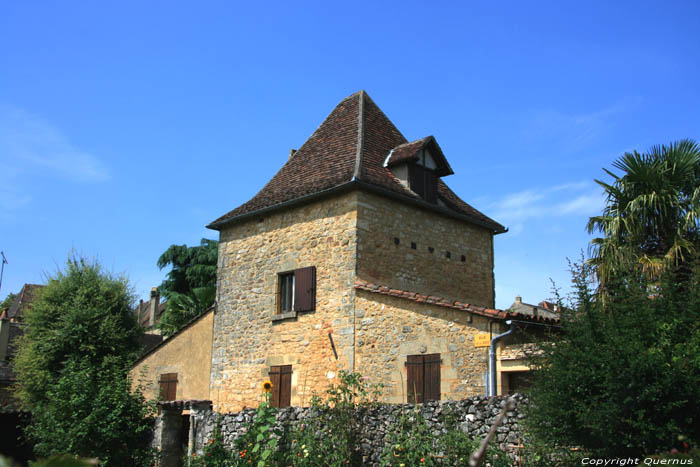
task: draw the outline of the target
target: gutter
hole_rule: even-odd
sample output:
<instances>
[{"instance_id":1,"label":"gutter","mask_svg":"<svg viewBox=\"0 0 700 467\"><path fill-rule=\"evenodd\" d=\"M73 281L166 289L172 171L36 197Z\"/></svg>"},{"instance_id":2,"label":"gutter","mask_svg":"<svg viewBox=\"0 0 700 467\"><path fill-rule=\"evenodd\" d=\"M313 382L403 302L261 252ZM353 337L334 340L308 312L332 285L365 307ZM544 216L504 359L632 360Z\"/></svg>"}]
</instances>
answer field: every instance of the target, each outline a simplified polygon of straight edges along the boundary
<instances>
[{"instance_id":1,"label":"gutter","mask_svg":"<svg viewBox=\"0 0 700 467\"><path fill-rule=\"evenodd\" d=\"M507 319L506 324L510 326L510 329L504 333L492 337L489 349L489 380L487 396L495 396L497 392L496 375L496 359L495 346L498 341L511 334L515 331L515 323Z\"/></svg>"}]
</instances>

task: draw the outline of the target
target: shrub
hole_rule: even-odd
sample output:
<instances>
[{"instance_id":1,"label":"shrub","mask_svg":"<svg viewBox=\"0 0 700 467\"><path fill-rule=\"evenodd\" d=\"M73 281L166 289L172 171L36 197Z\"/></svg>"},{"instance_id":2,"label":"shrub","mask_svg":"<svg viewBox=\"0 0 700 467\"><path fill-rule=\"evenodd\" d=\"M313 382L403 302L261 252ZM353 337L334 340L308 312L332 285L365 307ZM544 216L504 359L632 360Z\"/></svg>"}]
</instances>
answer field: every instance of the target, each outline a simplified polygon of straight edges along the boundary
<instances>
[{"instance_id":1,"label":"shrub","mask_svg":"<svg viewBox=\"0 0 700 467\"><path fill-rule=\"evenodd\" d=\"M607 286L605 302L591 290L593 282L590 268L584 264L572 267L576 296L570 312L564 309L562 320L563 333L548 344L541 344L544 354L537 364L527 420L528 430L537 442L542 442L553 450L563 447L576 446L597 456L639 457L677 447L679 436L686 436L691 446L700 441L700 298L699 276L696 272L692 280L679 283L665 276L659 285L651 285L632 273Z\"/></svg>"}]
</instances>

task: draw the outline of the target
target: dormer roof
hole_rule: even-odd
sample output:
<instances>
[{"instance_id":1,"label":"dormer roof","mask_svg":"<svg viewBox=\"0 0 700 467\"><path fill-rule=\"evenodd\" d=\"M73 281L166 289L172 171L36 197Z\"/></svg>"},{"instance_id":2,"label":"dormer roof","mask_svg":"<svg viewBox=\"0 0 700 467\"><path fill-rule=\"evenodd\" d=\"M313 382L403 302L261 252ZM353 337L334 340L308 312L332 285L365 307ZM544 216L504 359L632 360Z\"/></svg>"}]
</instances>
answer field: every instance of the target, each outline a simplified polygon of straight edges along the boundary
<instances>
[{"instance_id":1,"label":"dormer roof","mask_svg":"<svg viewBox=\"0 0 700 467\"><path fill-rule=\"evenodd\" d=\"M392 167L418 160L422 151L428 150L436 165L436 169L437 175L441 177L454 174L447 160L433 135L400 145L392 149L384 162L385 167Z\"/></svg>"},{"instance_id":2,"label":"dormer roof","mask_svg":"<svg viewBox=\"0 0 700 467\"><path fill-rule=\"evenodd\" d=\"M344 190L360 188L372 191L474 223L497 233L506 232L505 228L460 199L442 180L438 180L438 198L443 202L439 205L431 204L423 200L399 181L385 164L390 153L394 152L409 159L418 151L427 146L438 162L442 174L451 174L452 170L434 138L429 137L410 143L363 90L344 98L309 138L287 161L268 183L249 201L215 220L207 227L217 230L232 222L240 220Z\"/></svg>"}]
</instances>

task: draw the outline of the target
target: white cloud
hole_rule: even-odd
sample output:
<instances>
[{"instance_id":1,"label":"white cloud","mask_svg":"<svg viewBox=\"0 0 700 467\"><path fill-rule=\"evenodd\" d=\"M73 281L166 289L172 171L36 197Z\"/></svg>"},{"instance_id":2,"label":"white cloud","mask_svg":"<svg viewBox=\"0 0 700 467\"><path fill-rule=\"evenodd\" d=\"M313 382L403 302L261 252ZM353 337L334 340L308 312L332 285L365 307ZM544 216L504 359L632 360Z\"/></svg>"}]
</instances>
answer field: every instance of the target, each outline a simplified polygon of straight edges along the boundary
<instances>
[{"instance_id":1,"label":"white cloud","mask_svg":"<svg viewBox=\"0 0 700 467\"><path fill-rule=\"evenodd\" d=\"M486 203L486 211L500 222L509 227L511 235L514 236L524 230L527 223L534 220L551 219L567 216L591 216L601 212L604 205L604 198L600 189L591 182L573 182L549 187L544 187L537 189L529 189L507 195L499 199Z\"/></svg>"},{"instance_id":2,"label":"white cloud","mask_svg":"<svg viewBox=\"0 0 700 467\"><path fill-rule=\"evenodd\" d=\"M100 182L109 179L109 173L97 157L78 148L72 144L61 130L50 122L41 117L15 107L0 106L0 153L3 159L21 168L23 172L30 171L40 171L45 174L79 182Z\"/></svg>"},{"instance_id":3,"label":"white cloud","mask_svg":"<svg viewBox=\"0 0 700 467\"><path fill-rule=\"evenodd\" d=\"M628 104L616 104L600 110L584 113L566 113L552 109L540 110L529 116L523 131L528 139L546 140L566 151L574 152L584 148L614 127L617 117L628 109Z\"/></svg>"},{"instance_id":4,"label":"white cloud","mask_svg":"<svg viewBox=\"0 0 700 467\"><path fill-rule=\"evenodd\" d=\"M109 173L98 158L74 146L60 129L45 119L18 108L0 105L0 173L2 177L0 184L0 221L13 222L20 209L32 201L31 186L37 186L36 176L63 179L76 182L101 182L109 179Z\"/></svg>"}]
</instances>

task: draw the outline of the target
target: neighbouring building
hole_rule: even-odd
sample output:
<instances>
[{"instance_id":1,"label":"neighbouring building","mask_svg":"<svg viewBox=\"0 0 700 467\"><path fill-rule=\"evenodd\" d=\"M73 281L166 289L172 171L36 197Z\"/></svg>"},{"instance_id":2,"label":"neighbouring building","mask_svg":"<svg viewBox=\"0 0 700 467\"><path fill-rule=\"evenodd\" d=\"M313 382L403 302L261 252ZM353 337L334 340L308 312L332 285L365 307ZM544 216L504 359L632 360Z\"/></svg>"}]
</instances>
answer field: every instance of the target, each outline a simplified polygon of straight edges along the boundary
<instances>
[{"instance_id":1,"label":"neighbouring building","mask_svg":"<svg viewBox=\"0 0 700 467\"><path fill-rule=\"evenodd\" d=\"M32 449L30 443L26 440L21 426L26 425L28 414L22 411L19 402L12 393L12 387L15 383L16 379L11 367L13 358L16 352L18 339L24 334L25 324L23 320L25 313L31 309L41 290L45 286L34 284L25 284L10 307L0 315L0 454L21 462L25 462L32 458Z\"/></svg>"},{"instance_id":2,"label":"neighbouring building","mask_svg":"<svg viewBox=\"0 0 700 467\"><path fill-rule=\"evenodd\" d=\"M209 399L209 390L211 359L213 318L214 313L213 308L193 320L177 332L146 351L134 364L130 372L133 386L141 385L143 392L147 399L178 400Z\"/></svg>"}]
</instances>

